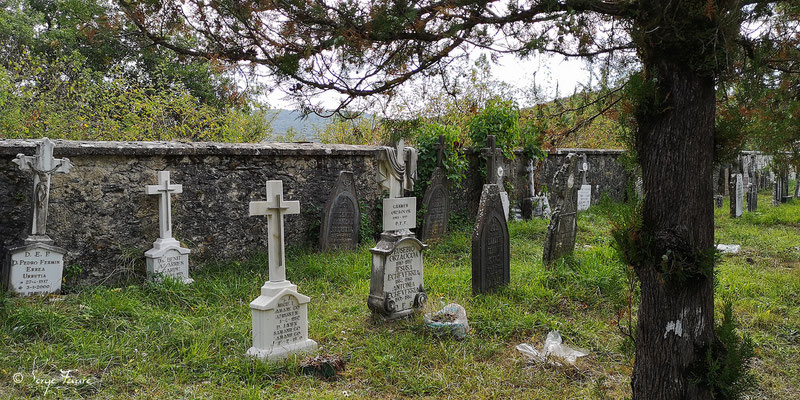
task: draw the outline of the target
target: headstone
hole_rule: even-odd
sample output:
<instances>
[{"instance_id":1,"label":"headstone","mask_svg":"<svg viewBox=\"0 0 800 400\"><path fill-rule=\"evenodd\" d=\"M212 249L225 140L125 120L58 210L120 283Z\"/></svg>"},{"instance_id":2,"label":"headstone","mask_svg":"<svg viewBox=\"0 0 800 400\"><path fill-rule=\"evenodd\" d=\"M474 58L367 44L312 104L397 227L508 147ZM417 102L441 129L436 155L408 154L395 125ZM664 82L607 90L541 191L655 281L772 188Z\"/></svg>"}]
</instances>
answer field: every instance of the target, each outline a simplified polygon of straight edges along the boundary
<instances>
[{"instance_id":1,"label":"headstone","mask_svg":"<svg viewBox=\"0 0 800 400\"><path fill-rule=\"evenodd\" d=\"M573 253L577 228L576 221L578 184L583 178L576 176L579 157L574 153L569 153L564 163L555 174L552 193L556 196L556 202L546 234L543 252L543 265L547 266L553 261L564 256Z\"/></svg>"},{"instance_id":2,"label":"headstone","mask_svg":"<svg viewBox=\"0 0 800 400\"><path fill-rule=\"evenodd\" d=\"M499 287L508 285L510 281L510 247L508 227L503 213L499 186L495 184L487 184L483 187L474 229L472 237L472 290L473 294L489 292Z\"/></svg>"},{"instance_id":3,"label":"headstone","mask_svg":"<svg viewBox=\"0 0 800 400\"><path fill-rule=\"evenodd\" d=\"M773 195L772 200L773 206L778 206L782 201L783 196L782 193L783 186L782 184L780 175L776 174L775 173L773 183Z\"/></svg>"},{"instance_id":4,"label":"headstone","mask_svg":"<svg viewBox=\"0 0 800 400\"><path fill-rule=\"evenodd\" d=\"M781 177L781 181L782 185L781 194L782 195L781 202L784 203L788 202L788 201L792 196L789 191L789 178L788 173L786 174L782 174Z\"/></svg>"},{"instance_id":5,"label":"headstone","mask_svg":"<svg viewBox=\"0 0 800 400\"><path fill-rule=\"evenodd\" d=\"M747 196L747 212L753 212L757 211L758 191L758 184L751 180L751 182L748 187Z\"/></svg>"},{"instance_id":6,"label":"headstone","mask_svg":"<svg viewBox=\"0 0 800 400\"><path fill-rule=\"evenodd\" d=\"M714 198L714 200L716 208L722 208L723 206L723 196L721 195L715 195Z\"/></svg>"},{"instance_id":7,"label":"headstone","mask_svg":"<svg viewBox=\"0 0 800 400\"><path fill-rule=\"evenodd\" d=\"M488 135L487 140L488 148L484 148L482 152L487 157L487 169L486 174L487 184L496 184L499 186L500 190L501 201L506 221L509 219L509 213L510 201L507 193L504 188L503 181L505 172L502 163L502 153L496 146L496 135Z\"/></svg>"},{"instance_id":8,"label":"headstone","mask_svg":"<svg viewBox=\"0 0 800 400\"><path fill-rule=\"evenodd\" d=\"M358 246L360 222L361 218L353 174L351 171L341 171L335 185L334 189L324 207L319 242L320 249L324 251L336 249L347 250L354 249Z\"/></svg>"},{"instance_id":9,"label":"headstone","mask_svg":"<svg viewBox=\"0 0 800 400\"><path fill-rule=\"evenodd\" d=\"M190 250L181 246L179 242L172 236L171 225L171 194L182 193L182 185L170 184L170 171L158 171L158 185L146 185L146 191L147 195L159 195L159 238L153 243L153 247L145 253L147 274L149 279L159 279L165 276L176 278L186 284L192 283L193 279L189 277L189 263L188 256Z\"/></svg>"},{"instance_id":10,"label":"headstone","mask_svg":"<svg viewBox=\"0 0 800 400\"><path fill-rule=\"evenodd\" d=\"M730 202L730 212L732 218L741 217L743 210L743 197L744 193L743 188L743 179L742 174L737 173L731 176L731 186L730 191L731 195Z\"/></svg>"},{"instance_id":11,"label":"headstone","mask_svg":"<svg viewBox=\"0 0 800 400\"><path fill-rule=\"evenodd\" d=\"M46 233L51 176L55 173L68 173L72 166L68 158L57 159L52 157L54 145L47 137L37 143L35 155L29 157L19 153L13 161L21 171L30 171L33 175L33 187L32 224L31 233L25 240L24 245L8 249L8 256L3 268L2 278L7 289L12 293L24 296L60 292L63 272L63 257L67 250L53 245L53 241Z\"/></svg>"},{"instance_id":12,"label":"headstone","mask_svg":"<svg viewBox=\"0 0 800 400\"><path fill-rule=\"evenodd\" d=\"M250 303L253 328L253 346L247 350L247 354L260 359L279 360L299 352L314 351L317 347L317 342L308 338L308 305L310 298L299 293L296 286L286 279L285 260L284 223L284 215L299 214L300 206L298 201L287 201L283 199L282 180L267 181L267 201L252 201L249 205L249 216L266 215L268 220L268 241L269 281L262 286L260 296Z\"/></svg>"},{"instance_id":13,"label":"headstone","mask_svg":"<svg viewBox=\"0 0 800 400\"><path fill-rule=\"evenodd\" d=\"M580 169L583 179L582 185L578 191L577 196L577 210L580 211L587 210L591 204L591 200L592 186L586 182L586 176L588 173L589 166L585 154L581 155L582 160Z\"/></svg>"},{"instance_id":14,"label":"headstone","mask_svg":"<svg viewBox=\"0 0 800 400\"><path fill-rule=\"evenodd\" d=\"M414 179L409 178L410 169L401 168L416 154L413 150L409 152L405 151L401 140L395 150L387 147L379 165L379 177L382 187L389 188L389 197L383 200L383 230L381 238L374 248L370 249L372 256L370 291L368 299L368 307L374 313L389 319L394 319L409 316L416 310L423 307L427 299L423 277L423 261L422 252L427 246L417 239L410 229L416 228L416 197L400 197L404 189L413 190Z\"/></svg>"},{"instance_id":15,"label":"headstone","mask_svg":"<svg viewBox=\"0 0 800 400\"><path fill-rule=\"evenodd\" d=\"M541 162L537 160L538 165L534 167L534 161L530 159L526 168L527 175L528 197L523 198L521 214L524 219L539 218L549 218L551 210L549 204L548 197L542 193L537 191L535 183L535 174L541 164Z\"/></svg>"},{"instance_id":16,"label":"headstone","mask_svg":"<svg viewBox=\"0 0 800 400\"><path fill-rule=\"evenodd\" d=\"M424 213L420 238L423 241L437 240L447 234L448 228L448 223L450 212L450 198L449 185L443 163L444 141L444 135L440 135L437 150L437 165L432 174L429 185L426 190L422 202L422 207Z\"/></svg>"}]
</instances>

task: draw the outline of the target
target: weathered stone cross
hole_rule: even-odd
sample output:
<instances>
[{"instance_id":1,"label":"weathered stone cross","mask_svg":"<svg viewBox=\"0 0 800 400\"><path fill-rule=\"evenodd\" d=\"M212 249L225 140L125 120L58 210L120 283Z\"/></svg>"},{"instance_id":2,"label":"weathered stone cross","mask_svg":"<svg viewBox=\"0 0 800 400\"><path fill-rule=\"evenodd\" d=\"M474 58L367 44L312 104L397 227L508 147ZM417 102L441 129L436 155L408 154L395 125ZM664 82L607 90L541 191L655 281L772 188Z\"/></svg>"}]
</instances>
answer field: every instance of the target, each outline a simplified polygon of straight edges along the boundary
<instances>
[{"instance_id":1,"label":"weathered stone cross","mask_svg":"<svg viewBox=\"0 0 800 400\"><path fill-rule=\"evenodd\" d=\"M536 196L535 185L535 172L537 168L534 167L534 160L530 159L526 168L528 175L528 181L530 194L531 198Z\"/></svg>"},{"instance_id":2,"label":"weathered stone cross","mask_svg":"<svg viewBox=\"0 0 800 400\"><path fill-rule=\"evenodd\" d=\"M268 244L269 266L269 276L270 282L282 282L286 280L286 276L284 246L284 233L283 216L289 214L300 214L300 205L299 201L284 201L283 194L282 181L278 180L274 180L266 182L267 201L253 201L249 203L249 216L267 215L268 219Z\"/></svg>"},{"instance_id":3,"label":"weathered stone cross","mask_svg":"<svg viewBox=\"0 0 800 400\"><path fill-rule=\"evenodd\" d=\"M498 150L496 147L496 139L495 135L488 135L487 140L488 148L483 148L483 153L487 158L487 183L492 184L496 184L500 183L500 178L502 175L502 171L497 160Z\"/></svg>"},{"instance_id":4,"label":"weathered stone cross","mask_svg":"<svg viewBox=\"0 0 800 400\"><path fill-rule=\"evenodd\" d=\"M53 153L54 143L47 138L45 138L37 144L36 154L32 156L26 156L23 154L18 154L12 162L18 165L20 170L25 171L31 171L34 175L34 183L33 188L34 200L32 230L31 235L46 235L46 223L48 212L49 192L51 175L54 173L68 173L73 165L68 158L54 159L52 153Z\"/></svg>"},{"instance_id":5,"label":"weathered stone cross","mask_svg":"<svg viewBox=\"0 0 800 400\"><path fill-rule=\"evenodd\" d=\"M437 166L442 168L443 164L444 153L445 143L445 136L443 135L439 135L438 139L438 143L436 147L437 149Z\"/></svg>"},{"instance_id":6,"label":"weathered stone cross","mask_svg":"<svg viewBox=\"0 0 800 400\"><path fill-rule=\"evenodd\" d=\"M182 185L170 184L170 171L158 171L158 185L146 185L146 193L149 195L161 195L159 206L159 221L160 239L172 239L171 226L171 194L175 194L182 193Z\"/></svg>"}]
</instances>

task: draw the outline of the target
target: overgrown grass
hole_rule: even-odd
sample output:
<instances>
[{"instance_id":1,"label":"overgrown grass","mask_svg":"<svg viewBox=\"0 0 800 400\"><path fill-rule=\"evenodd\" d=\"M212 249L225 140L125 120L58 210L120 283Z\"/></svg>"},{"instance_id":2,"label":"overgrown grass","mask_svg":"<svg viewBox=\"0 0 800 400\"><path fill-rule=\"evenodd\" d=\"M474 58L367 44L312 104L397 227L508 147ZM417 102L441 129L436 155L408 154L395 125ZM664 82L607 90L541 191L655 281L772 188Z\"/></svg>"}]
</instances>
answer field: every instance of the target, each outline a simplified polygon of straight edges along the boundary
<instances>
[{"instance_id":1,"label":"overgrown grass","mask_svg":"<svg viewBox=\"0 0 800 400\"><path fill-rule=\"evenodd\" d=\"M267 278L266 255L258 254L245 261L206 265L191 272L196 282L190 287L171 282L85 289L69 295L40 298L0 298L0 398L174 398L387 398L406 397L477 398L629 398L629 378L634 360L630 344L620 333L615 323L629 296L625 268L617 261L609 233L608 206L604 204L581 214L575 255L544 270L541 259L546 220L510 223L512 261L510 286L490 295L471 295L470 227L461 223L453 233L426 252L424 274L431 310L452 301L465 306L473 332L463 341L437 337L423 328L421 315L392 323L371 316L366 306L371 260L367 245L353 252L320 253L293 247L287 253L288 277L313 299L309 308L310 336L320 344L320 353L342 355L348 368L333 382L300 374L297 358L278 363L258 362L243 355L251 343L251 321L248 305ZM731 298L743 330L752 336L757 346L754 368L759 381L756 398L793 399L800 397L800 280L799 201L772 208L766 195L761 196L761 211L733 220L724 208L716 211L718 243L742 244L742 253L724 256L717 270L717 302ZM569 368L530 366L513 347L524 341L540 347L548 331L558 329L569 345L590 349L591 355ZM62 369L78 380L90 379L90 385L61 381Z\"/></svg>"}]
</instances>

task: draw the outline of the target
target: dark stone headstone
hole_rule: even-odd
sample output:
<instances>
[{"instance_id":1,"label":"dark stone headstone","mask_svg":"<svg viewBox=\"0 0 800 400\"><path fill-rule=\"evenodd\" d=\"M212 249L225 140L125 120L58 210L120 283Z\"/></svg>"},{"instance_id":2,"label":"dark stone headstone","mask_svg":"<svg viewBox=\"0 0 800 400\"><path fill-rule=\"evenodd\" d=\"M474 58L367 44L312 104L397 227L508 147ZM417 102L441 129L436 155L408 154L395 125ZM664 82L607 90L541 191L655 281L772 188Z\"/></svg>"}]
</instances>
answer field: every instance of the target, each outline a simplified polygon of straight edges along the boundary
<instances>
[{"instance_id":1,"label":"dark stone headstone","mask_svg":"<svg viewBox=\"0 0 800 400\"><path fill-rule=\"evenodd\" d=\"M359 205L356 195L353 173L349 171L342 171L337 180L335 187L324 208L320 236L320 249L324 251L335 249L353 249L357 247L359 239L360 213Z\"/></svg>"},{"instance_id":2,"label":"dark stone headstone","mask_svg":"<svg viewBox=\"0 0 800 400\"><path fill-rule=\"evenodd\" d=\"M781 181L782 185L781 194L782 195L781 202L784 203L788 202L788 200L792 197L789 193L789 178L788 174L783 174L781 177Z\"/></svg>"},{"instance_id":3,"label":"dark stone headstone","mask_svg":"<svg viewBox=\"0 0 800 400\"><path fill-rule=\"evenodd\" d=\"M472 238L472 293L485 293L510 283L510 251L509 234L502 203L499 186L495 184L486 184L483 188L480 200L478 212Z\"/></svg>"},{"instance_id":4,"label":"dark stone headstone","mask_svg":"<svg viewBox=\"0 0 800 400\"><path fill-rule=\"evenodd\" d=\"M758 187L757 178L751 178L751 182L748 188L747 197L747 212L753 212L757 211Z\"/></svg>"},{"instance_id":5,"label":"dark stone headstone","mask_svg":"<svg viewBox=\"0 0 800 400\"><path fill-rule=\"evenodd\" d=\"M573 253L576 235L577 192L583 177L577 177L579 156L574 153L568 153L566 161L555 174L552 188L555 199L555 205L546 234L543 252L543 263L546 267L553 261L564 256Z\"/></svg>"},{"instance_id":6,"label":"dark stone headstone","mask_svg":"<svg viewBox=\"0 0 800 400\"><path fill-rule=\"evenodd\" d=\"M716 208L722 208L723 206L723 196L721 195L715 195L714 198L714 200Z\"/></svg>"},{"instance_id":7,"label":"dark stone headstone","mask_svg":"<svg viewBox=\"0 0 800 400\"><path fill-rule=\"evenodd\" d=\"M449 185L443 164L443 158L444 136L440 134L437 152L437 166L434 170L431 177L430 183L424 194L422 202L422 208L424 213L421 232L420 230L420 239L424 241L435 240L444 236L448 230L448 223L450 212L450 198Z\"/></svg>"}]
</instances>

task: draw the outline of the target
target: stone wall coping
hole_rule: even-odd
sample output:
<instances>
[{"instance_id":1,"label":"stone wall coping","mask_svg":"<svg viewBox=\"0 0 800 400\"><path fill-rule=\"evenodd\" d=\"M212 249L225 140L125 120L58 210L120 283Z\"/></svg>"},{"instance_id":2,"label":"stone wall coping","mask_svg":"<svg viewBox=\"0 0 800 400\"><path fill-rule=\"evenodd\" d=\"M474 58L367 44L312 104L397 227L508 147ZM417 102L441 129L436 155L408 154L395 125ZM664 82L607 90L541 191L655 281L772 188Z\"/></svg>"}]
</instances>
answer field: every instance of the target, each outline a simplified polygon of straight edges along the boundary
<instances>
[{"instance_id":1,"label":"stone wall coping","mask_svg":"<svg viewBox=\"0 0 800 400\"><path fill-rule=\"evenodd\" d=\"M365 156L376 155L380 150L380 146L308 143L279 143L275 142L253 143L234 143L167 141L139 142L105 141L75 141L58 139L52 141L55 143L54 154L58 156L103 155L143 156L162 155L230 155L257 156L271 155L292 156L334 155L339 156L360 155ZM0 141L0 154L13 156L19 153L33 154L37 140L5 139Z\"/></svg>"},{"instance_id":2,"label":"stone wall coping","mask_svg":"<svg viewBox=\"0 0 800 400\"><path fill-rule=\"evenodd\" d=\"M280 155L284 156L303 155L309 156L318 155L360 155L364 156L377 155L382 147L378 146L337 144L325 144L308 142L294 143L265 142L259 143L230 143L174 141L129 142L119 141L77 141L56 139L54 152L56 156L105 155L146 156L157 155L242 155L249 156ZM0 139L0 154L14 156L19 153L33 154L37 139ZM605 149L560 148L549 151L551 155L565 155L571 152L582 153L589 155L620 155L626 150ZM468 154L476 152L472 149L464 149ZM514 151L521 154L522 150Z\"/></svg>"}]
</instances>

